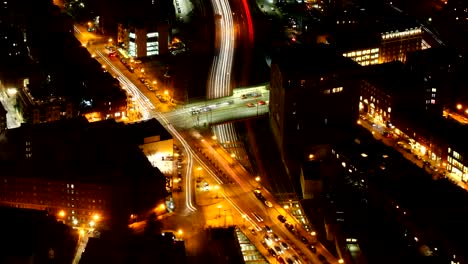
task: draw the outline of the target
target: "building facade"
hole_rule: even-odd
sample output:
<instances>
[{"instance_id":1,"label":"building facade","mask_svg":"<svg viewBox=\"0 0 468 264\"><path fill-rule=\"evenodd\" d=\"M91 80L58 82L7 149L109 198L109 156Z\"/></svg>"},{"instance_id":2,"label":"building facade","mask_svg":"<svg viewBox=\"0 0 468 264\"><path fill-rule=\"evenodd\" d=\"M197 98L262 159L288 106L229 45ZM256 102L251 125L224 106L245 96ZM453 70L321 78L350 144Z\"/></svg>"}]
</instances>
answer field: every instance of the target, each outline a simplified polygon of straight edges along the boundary
<instances>
[{"instance_id":1,"label":"building facade","mask_svg":"<svg viewBox=\"0 0 468 264\"><path fill-rule=\"evenodd\" d=\"M144 26L128 25L122 23L118 24L118 43L126 52L130 57L139 58L167 54L170 40L170 28L168 24L160 23L148 24Z\"/></svg>"},{"instance_id":2,"label":"building facade","mask_svg":"<svg viewBox=\"0 0 468 264\"><path fill-rule=\"evenodd\" d=\"M314 142L318 144L334 137L334 131L338 131L340 127L345 127L355 123L358 118L358 88L356 79L359 65L348 59L336 54L326 46L319 46L315 48L291 50L284 52L272 62L271 71L270 96L270 119L274 136L279 147L284 154L290 148L304 146L304 142ZM306 67L301 67L297 65L303 65L304 60Z\"/></svg>"}]
</instances>

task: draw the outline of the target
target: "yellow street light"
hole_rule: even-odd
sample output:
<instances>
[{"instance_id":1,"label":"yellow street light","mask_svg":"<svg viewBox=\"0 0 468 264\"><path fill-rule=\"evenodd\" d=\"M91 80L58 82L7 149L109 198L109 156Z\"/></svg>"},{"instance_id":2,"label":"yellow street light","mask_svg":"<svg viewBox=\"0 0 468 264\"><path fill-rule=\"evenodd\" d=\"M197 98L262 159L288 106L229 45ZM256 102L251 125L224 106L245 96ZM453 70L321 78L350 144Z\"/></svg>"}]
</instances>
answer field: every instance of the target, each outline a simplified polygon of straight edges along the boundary
<instances>
[{"instance_id":1,"label":"yellow street light","mask_svg":"<svg viewBox=\"0 0 468 264\"><path fill-rule=\"evenodd\" d=\"M66 213L65 215L65 211L61 210L58 214L58 216L63 218L64 216L65 218Z\"/></svg>"},{"instance_id":2,"label":"yellow street light","mask_svg":"<svg viewBox=\"0 0 468 264\"><path fill-rule=\"evenodd\" d=\"M109 38L108 41L110 43L114 40L111 38Z\"/></svg>"},{"instance_id":3,"label":"yellow street light","mask_svg":"<svg viewBox=\"0 0 468 264\"><path fill-rule=\"evenodd\" d=\"M261 181L261 177L260 176L256 176L258 177L255 177L255 181L260 182Z\"/></svg>"},{"instance_id":4,"label":"yellow street light","mask_svg":"<svg viewBox=\"0 0 468 264\"><path fill-rule=\"evenodd\" d=\"M316 232L314 231L312 231L311 234L312 236L316 236Z\"/></svg>"},{"instance_id":5,"label":"yellow street light","mask_svg":"<svg viewBox=\"0 0 468 264\"><path fill-rule=\"evenodd\" d=\"M178 232L179 235L182 235L183 234L183 230L181 229L179 229Z\"/></svg>"},{"instance_id":6,"label":"yellow street light","mask_svg":"<svg viewBox=\"0 0 468 264\"><path fill-rule=\"evenodd\" d=\"M95 226L95 222L91 220L89 223L90 227L94 227Z\"/></svg>"},{"instance_id":7,"label":"yellow street light","mask_svg":"<svg viewBox=\"0 0 468 264\"><path fill-rule=\"evenodd\" d=\"M145 71L144 67L143 69L142 67L140 71L142 72L140 73L142 73L146 72Z\"/></svg>"},{"instance_id":8,"label":"yellow street light","mask_svg":"<svg viewBox=\"0 0 468 264\"><path fill-rule=\"evenodd\" d=\"M168 93L168 90L165 90L164 93L166 95L168 95L169 91Z\"/></svg>"},{"instance_id":9,"label":"yellow street light","mask_svg":"<svg viewBox=\"0 0 468 264\"><path fill-rule=\"evenodd\" d=\"M314 159L314 155L313 154L309 154L309 160L313 160Z\"/></svg>"},{"instance_id":10,"label":"yellow street light","mask_svg":"<svg viewBox=\"0 0 468 264\"><path fill-rule=\"evenodd\" d=\"M162 210L165 210L166 208L165 204L162 204L158 207Z\"/></svg>"},{"instance_id":11,"label":"yellow street light","mask_svg":"<svg viewBox=\"0 0 468 264\"><path fill-rule=\"evenodd\" d=\"M79 231L79 235L84 236L85 232L83 229L80 229Z\"/></svg>"},{"instance_id":12,"label":"yellow street light","mask_svg":"<svg viewBox=\"0 0 468 264\"><path fill-rule=\"evenodd\" d=\"M460 110L462 109L462 104L457 104L456 107L459 111Z\"/></svg>"},{"instance_id":13,"label":"yellow street light","mask_svg":"<svg viewBox=\"0 0 468 264\"><path fill-rule=\"evenodd\" d=\"M287 210L288 208L289 210L289 205L284 205L283 208Z\"/></svg>"},{"instance_id":14,"label":"yellow street light","mask_svg":"<svg viewBox=\"0 0 468 264\"><path fill-rule=\"evenodd\" d=\"M217 140L217 138L215 135L213 136L212 137L213 140Z\"/></svg>"},{"instance_id":15,"label":"yellow street light","mask_svg":"<svg viewBox=\"0 0 468 264\"><path fill-rule=\"evenodd\" d=\"M343 259L339 259L338 262L339 263L341 264L345 262L344 261Z\"/></svg>"},{"instance_id":16,"label":"yellow street light","mask_svg":"<svg viewBox=\"0 0 468 264\"><path fill-rule=\"evenodd\" d=\"M152 83L154 84L152 85L156 85L157 83L157 81L155 79Z\"/></svg>"},{"instance_id":17,"label":"yellow street light","mask_svg":"<svg viewBox=\"0 0 468 264\"><path fill-rule=\"evenodd\" d=\"M231 158L235 158L236 157L235 153L231 153L230 157L231 155Z\"/></svg>"},{"instance_id":18,"label":"yellow street light","mask_svg":"<svg viewBox=\"0 0 468 264\"><path fill-rule=\"evenodd\" d=\"M77 219L73 219L73 225L77 225L78 224L78 220Z\"/></svg>"}]
</instances>

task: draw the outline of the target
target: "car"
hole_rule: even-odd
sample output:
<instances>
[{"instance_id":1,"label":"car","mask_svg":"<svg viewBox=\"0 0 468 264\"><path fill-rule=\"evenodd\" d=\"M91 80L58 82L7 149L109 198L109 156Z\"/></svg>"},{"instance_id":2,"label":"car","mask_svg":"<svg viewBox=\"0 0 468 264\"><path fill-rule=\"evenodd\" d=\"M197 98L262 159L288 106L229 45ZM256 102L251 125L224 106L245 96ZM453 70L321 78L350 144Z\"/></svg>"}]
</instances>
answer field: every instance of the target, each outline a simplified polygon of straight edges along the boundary
<instances>
[{"instance_id":1,"label":"car","mask_svg":"<svg viewBox=\"0 0 468 264\"><path fill-rule=\"evenodd\" d=\"M241 97L241 99L246 99L247 97L247 95L246 94L242 94Z\"/></svg>"},{"instance_id":2,"label":"car","mask_svg":"<svg viewBox=\"0 0 468 264\"><path fill-rule=\"evenodd\" d=\"M274 246L274 250L275 250L277 254L282 254L283 252L283 251L280 246L276 245Z\"/></svg>"},{"instance_id":3,"label":"car","mask_svg":"<svg viewBox=\"0 0 468 264\"><path fill-rule=\"evenodd\" d=\"M258 105L264 105L267 103L265 101L261 100L262 101L258 101Z\"/></svg>"},{"instance_id":4,"label":"car","mask_svg":"<svg viewBox=\"0 0 468 264\"><path fill-rule=\"evenodd\" d=\"M312 245L310 245L309 248L311 251L311 252L316 253L317 251L316 247Z\"/></svg>"},{"instance_id":5,"label":"car","mask_svg":"<svg viewBox=\"0 0 468 264\"><path fill-rule=\"evenodd\" d=\"M251 234L255 236L257 235L257 231L256 233L255 229L251 228L253 229L250 229Z\"/></svg>"},{"instance_id":6,"label":"car","mask_svg":"<svg viewBox=\"0 0 468 264\"><path fill-rule=\"evenodd\" d=\"M281 240L280 244L283 248L285 250L289 249L289 245L286 243L282 241Z\"/></svg>"},{"instance_id":7,"label":"car","mask_svg":"<svg viewBox=\"0 0 468 264\"><path fill-rule=\"evenodd\" d=\"M286 218L282 215L278 215L278 217L277 217L280 222L285 223L286 222Z\"/></svg>"},{"instance_id":8,"label":"car","mask_svg":"<svg viewBox=\"0 0 468 264\"><path fill-rule=\"evenodd\" d=\"M307 244L310 242L306 239L308 238L303 237L305 236L300 236L300 240L304 243Z\"/></svg>"},{"instance_id":9,"label":"car","mask_svg":"<svg viewBox=\"0 0 468 264\"><path fill-rule=\"evenodd\" d=\"M279 256L277 257L278 263L282 264L286 264L286 263L282 257Z\"/></svg>"},{"instance_id":10,"label":"car","mask_svg":"<svg viewBox=\"0 0 468 264\"><path fill-rule=\"evenodd\" d=\"M296 262L290 258L286 258L286 262L289 264L293 264Z\"/></svg>"},{"instance_id":11,"label":"car","mask_svg":"<svg viewBox=\"0 0 468 264\"><path fill-rule=\"evenodd\" d=\"M272 206L273 208L273 204L270 202L266 200L264 202L266 206L271 208Z\"/></svg>"},{"instance_id":12,"label":"car","mask_svg":"<svg viewBox=\"0 0 468 264\"><path fill-rule=\"evenodd\" d=\"M272 233L272 229L267 225L264 226L267 233Z\"/></svg>"},{"instance_id":13,"label":"car","mask_svg":"<svg viewBox=\"0 0 468 264\"><path fill-rule=\"evenodd\" d=\"M294 233L295 231L294 227L291 223L287 222L284 224L285 226L289 231Z\"/></svg>"},{"instance_id":14,"label":"car","mask_svg":"<svg viewBox=\"0 0 468 264\"><path fill-rule=\"evenodd\" d=\"M277 255L275 251L271 248L269 248L268 251L269 252L271 256L276 257Z\"/></svg>"},{"instance_id":15,"label":"car","mask_svg":"<svg viewBox=\"0 0 468 264\"><path fill-rule=\"evenodd\" d=\"M255 107L255 104L254 104L250 102L251 103L247 103L246 106L249 107Z\"/></svg>"},{"instance_id":16,"label":"car","mask_svg":"<svg viewBox=\"0 0 468 264\"><path fill-rule=\"evenodd\" d=\"M272 234L271 237L272 237L274 241L279 241L280 239L276 234Z\"/></svg>"}]
</instances>

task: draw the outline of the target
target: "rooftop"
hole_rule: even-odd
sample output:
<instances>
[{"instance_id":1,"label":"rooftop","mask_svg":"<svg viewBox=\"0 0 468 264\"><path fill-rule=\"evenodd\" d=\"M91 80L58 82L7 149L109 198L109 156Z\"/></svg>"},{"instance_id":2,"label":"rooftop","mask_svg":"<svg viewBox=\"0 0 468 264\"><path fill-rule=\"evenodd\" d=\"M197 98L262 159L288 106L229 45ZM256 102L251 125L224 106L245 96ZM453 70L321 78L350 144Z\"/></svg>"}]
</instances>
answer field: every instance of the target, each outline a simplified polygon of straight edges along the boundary
<instances>
[{"instance_id":1,"label":"rooftop","mask_svg":"<svg viewBox=\"0 0 468 264\"><path fill-rule=\"evenodd\" d=\"M357 64L350 59L344 57L331 47L326 45L319 45L310 47L299 45L297 46L289 47L281 52L277 57L273 59L273 64L278 64L283 74L288 77L283 77L283 79L292 78L304 78L307 76L318 76L346 69L351 69L359 67Z\"/></svg>"}]
</instances>

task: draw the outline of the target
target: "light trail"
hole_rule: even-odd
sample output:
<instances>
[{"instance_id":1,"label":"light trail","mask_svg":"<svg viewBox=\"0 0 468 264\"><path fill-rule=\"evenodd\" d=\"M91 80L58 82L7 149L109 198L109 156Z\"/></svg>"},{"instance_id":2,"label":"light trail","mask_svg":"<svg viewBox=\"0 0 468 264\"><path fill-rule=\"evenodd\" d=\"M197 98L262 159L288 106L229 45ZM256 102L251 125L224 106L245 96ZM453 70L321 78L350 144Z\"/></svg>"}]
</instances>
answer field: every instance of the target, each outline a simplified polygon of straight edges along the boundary
<instances>
[{"instance_id":1,"label":"light trail","mask_svg":"<svg viewBox=\"0 0 468 264\"><path fill-rule=\"evenodd\" d=\"M254 32L252 20L249 7L247 1L248 0L242 0L243 5L244 9L245 9L248 26L248 30L249 40L251 42L253 42L254 34Z\"/></svg>"},{"instance_id":2,"label":"light trail","mask_svg":"<svg viewBox=\"0 0 468 264\"><path fill-rule=\"evenodd\" d=\"M155 107L147 97L124 75L120 71L117 67L115 67L112 63L103 53L96 49L96 54L102 59L109 68L113 70L118 77L116 78L121 82L123 87L127 89L134 97L140 106L143 113L145 119L155 117L173 136L177 138L184 148L187 154L188 162L188 167L186 183L186 206L190 211L194 212L198 209L192 203L193 196L191 186L190 184L191 182L193 163L193 153L190 147L180 134L172 125L168 119L163 115L161 113L157 112Z\"/></svg>"},{"instance_id":3,"label":"light trail","mask_svg":"<svg viewBox=\"0 0 468 264\"><path fill-rule=\"evenodd\" d=\"M216 34L220 37L215 39L219 40L216 46L217 50L217 54L214 58L209 78L207 90L207 99L213 99L223 97L230 96L232 92L231 87L231 74L233 61L234 45L235 37L234 30L234 26L232 14L228 0L212 0L213 7L215 15Z\"/></svg>"}]
</instances>

